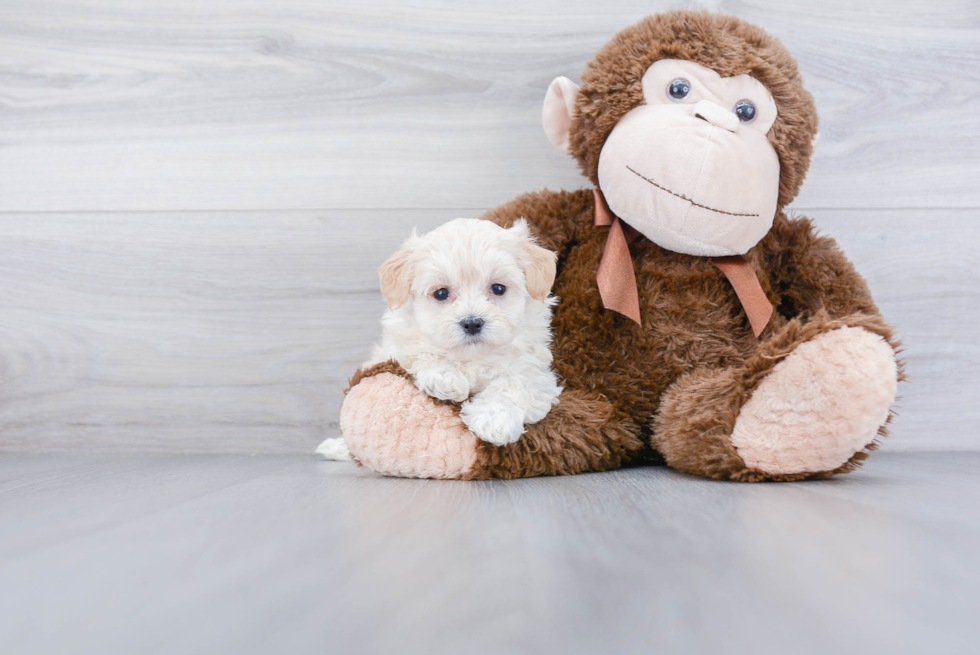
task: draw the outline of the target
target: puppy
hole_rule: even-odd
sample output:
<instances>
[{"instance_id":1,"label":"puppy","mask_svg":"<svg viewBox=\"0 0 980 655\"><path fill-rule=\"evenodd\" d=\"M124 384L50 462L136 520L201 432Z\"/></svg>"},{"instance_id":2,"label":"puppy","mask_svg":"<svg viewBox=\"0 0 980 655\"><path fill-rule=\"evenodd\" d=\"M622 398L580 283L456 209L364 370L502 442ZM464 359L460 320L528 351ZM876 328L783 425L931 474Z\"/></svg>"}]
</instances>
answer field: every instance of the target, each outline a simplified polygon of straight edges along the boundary
<instances>
[{"instance_id":1,"label":"puppy","mask_svg":"<svg viewBox=\"0 0 980 655\"><path fill-rule=\"evenodd\" d=\"M389 306L382 319L383 339L363 367L394 359L413 376L417 388L433 397L462 403L460 415L467 427L482 440L501 446L518 440L527 425L540 421L557 402L562 390L551 367L551 309L557 300L549 293L556 275L556 255L536 244L523 218L506 230L487 220L459 218L449 222L421 237L414 233L379 270L382 292ZM347 459L345 444L339 439L327 439L317 451L331 459Z\"/></svg>"}]
</instances>

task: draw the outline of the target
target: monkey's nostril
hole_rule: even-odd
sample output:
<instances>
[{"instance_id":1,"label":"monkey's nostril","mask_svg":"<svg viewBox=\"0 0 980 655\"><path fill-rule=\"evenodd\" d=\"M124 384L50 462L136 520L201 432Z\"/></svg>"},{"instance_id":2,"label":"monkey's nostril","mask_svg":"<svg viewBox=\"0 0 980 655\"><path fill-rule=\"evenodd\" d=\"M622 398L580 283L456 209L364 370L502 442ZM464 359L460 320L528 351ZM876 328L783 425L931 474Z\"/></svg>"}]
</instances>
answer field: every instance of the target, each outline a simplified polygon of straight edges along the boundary
<instances>
[{"instance_id":1,"label":"monkey's nostril","mask_svg":"<svg viewBox=\"0 0 980 655\"><path fill-rule=\"evenodd\" d=\"M731 132L735 132L739 125L739 120L732 111L724 109L716 103L706 100L702 100L695 104L693 112L696 117L704 120L713 126L716 126Z\"/></svg>"},{"instance_id":2,"label":"monkey's nostril","mask_svg":"<svg viewBox=\"0 0 980 655\"><path fill-rule=\"evenodd\" d=\"M475 335L480 332L484 324L484 320L482 318L474 317L468 317L460 322L461 325L466 333L470 335Z\"/></svg>"}]
</instances>

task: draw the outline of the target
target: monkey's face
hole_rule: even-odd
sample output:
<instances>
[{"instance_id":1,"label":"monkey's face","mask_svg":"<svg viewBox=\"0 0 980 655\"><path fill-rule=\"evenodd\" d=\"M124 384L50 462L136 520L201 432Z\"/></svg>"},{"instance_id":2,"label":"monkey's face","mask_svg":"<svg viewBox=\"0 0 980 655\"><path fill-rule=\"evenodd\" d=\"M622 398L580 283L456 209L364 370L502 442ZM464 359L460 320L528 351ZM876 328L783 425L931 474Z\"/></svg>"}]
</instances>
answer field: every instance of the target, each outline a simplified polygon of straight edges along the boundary
<instances>
[{"instance_id":1,"label":"monkey's face","mask_svg":"<svg viewBox=\"0 0 980 655\"><path fill-rule=\"evenodd\" d=\"M654 62L642 77L643 103L631 108L616 124L601 148L596 175L611 211L652 241L667 249L693 255L716 256L744 254L770 230L779 200L780 161L767 135L777 118L777 105L765 85L746 74L724 78L711 69L691 61L664 59ZM567 152L577 85L561 77L551 84L544 108L544 128L553 142Z\"/></svg>"},{"instance_id":2,"label":"monkey's face","mask_svg":"<svg viewBox=\"0 0 980 655\"><path fill-rule=\"evenodd\" d=\"M716 256L744 254L770 230L777 205L779 186L779 160L766 135L776 118L776 104L764 86L748 75L724 78L714 71L691 61L661 60L652 64L642 79L645 103L630 110L616 125L601 150L598 172L600 186L612 211L652 241L669 250L694 255Z\"/></svg>"}]
</instances>

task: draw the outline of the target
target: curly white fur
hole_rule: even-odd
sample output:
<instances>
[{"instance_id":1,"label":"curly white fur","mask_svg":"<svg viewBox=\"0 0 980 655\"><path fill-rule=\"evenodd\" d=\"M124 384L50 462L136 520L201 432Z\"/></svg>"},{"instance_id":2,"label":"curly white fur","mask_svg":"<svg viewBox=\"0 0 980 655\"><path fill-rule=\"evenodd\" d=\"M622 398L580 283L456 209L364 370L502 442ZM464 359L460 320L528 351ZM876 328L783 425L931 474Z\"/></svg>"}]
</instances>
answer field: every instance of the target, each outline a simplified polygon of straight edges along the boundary
<instances>
[{"instance_id":1,"label":"curly white fur","mask_svg":"<svg viewBox=\"0 0 980 655\"><path fill-rule=\"evenodd\" d=\"M462 403L460 416L469 429L481 439L500 446L517 441L527 425L540 421L557 402L562 390L551 367L551 308L557 301L549 292L555 276L555 254L536 245L523 218L506 230L486 220L461 218L449 222L421 237L415 234L380 268L381 286L389 306L382 319L383 338L364 367L393 358L412 375L418 388L430 396ZM477 333L468 333L464 321L483 321Z\"/></svg>"}]
</instances>

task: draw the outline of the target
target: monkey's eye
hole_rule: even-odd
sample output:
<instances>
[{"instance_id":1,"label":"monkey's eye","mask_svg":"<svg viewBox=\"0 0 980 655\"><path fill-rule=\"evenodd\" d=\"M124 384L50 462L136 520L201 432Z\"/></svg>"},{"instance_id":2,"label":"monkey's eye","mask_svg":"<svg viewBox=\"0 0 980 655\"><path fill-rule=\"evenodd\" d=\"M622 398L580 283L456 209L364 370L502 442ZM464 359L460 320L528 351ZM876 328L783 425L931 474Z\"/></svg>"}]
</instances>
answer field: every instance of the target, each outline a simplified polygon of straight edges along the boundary
<instances>
[{"instance_id":1,"label":"monkey's eye","mask_svg":"<svg viewBox=\"0 0 980 655\"><path fill-rule=\"evenodd\" d=\"M436 300L441 302L447 300L451 294L447 288L440 288L433 293L433 296Z\"/></svg>"},{"instance_id":2,"label":"monkey's eye","mask_svg":"<svg viewBox=\"0 0 980 655\"><path fill-rule=\"evenodd\" d=\"M498 296L502 296L506 291L506 287L501 284L493 284L490 289L493 294Z\"/></svg>"},{"instance_id":3,"label":"monkey's eye","mask_svg":"<svg viewBox=\"0 0 980 655\"><path fill-rule=\"evenodd\" d=\"M741 123L750 123L756 118L756 106L750 100L741 100L734 106L734 112Z\"/></svg>"},{"instance_id":4,"label":"monkey's eye","mask_svg":"<svg viewBox=\"0 0 980 655\"><path fill-rule=\"evenodd\" d=\"M678 78L671 82L668 89L668 93L671 98L675 100L682 100L687 97L690 93L691 88L690 84L686 79Z\"/></svg>"}]
</instances>

